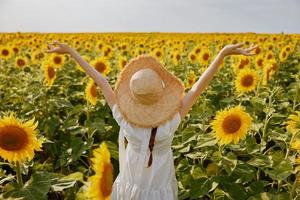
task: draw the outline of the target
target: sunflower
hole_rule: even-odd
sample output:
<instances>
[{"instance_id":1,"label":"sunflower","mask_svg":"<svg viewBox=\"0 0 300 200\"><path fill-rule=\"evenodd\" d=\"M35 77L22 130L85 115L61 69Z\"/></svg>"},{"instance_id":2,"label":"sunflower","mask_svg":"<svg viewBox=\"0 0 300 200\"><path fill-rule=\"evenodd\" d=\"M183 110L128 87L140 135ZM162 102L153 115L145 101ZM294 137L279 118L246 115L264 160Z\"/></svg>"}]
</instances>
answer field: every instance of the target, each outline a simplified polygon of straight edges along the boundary
<instances>
[{"instance_id":1,"label":"sunflower","mask_svg":"<svg viewBox=\"0 0 300 200\"><path fill-rule=\"evenodd\" d=\"M213 131L214 132L219 144L228 144L232 142L235 144L237 144L239 140L244 138L251 124L252 120L251 116L243 110L242 106L239 105L235 107L228 108L222 111L218 111L215 118L211 123Z\"/></svg>"},{"instance_id":2,"label":"sunflower","mask_svg":"<svg viewBox=\"0 0 300 200\"><path fill-rule=\"evenodd\" d=\"M42 52L38 51L33 51L33 53L31 55L31 62L34 64L38 64L44 56L44 54Z\"/></svg>"},{"instance_id":3,"label":"sunflower","mask_svg":"<svg viewBox=\"0 0 300 200\"><path fill-rule=\"evenodd\" d=\"M268 82L273 74L276 72L276 68L277 66L275 62L268 61L268 62L265 68L264 69L262 83L263 85L267 85Z\"/></svg>"},{"instance_id":4,"label":"sunflower","mask_svg":"<svg viewBox=\"0 0 300 200\"><path fill-rule=\"evenodd\" d=\"M255 54L258 55L261 53L261 48L259 47L257 47L254 51Z\"/></svg>"},{"instance_id":5,"label":"sunflower","mask_svg":"<svg viewBox=\"0 0 300 200\"><path fill-rule=\"evenodd\" d=\"M241 56L237 56L236 58L237 60L235 64L233 66L234 72L237 73L242 69L249 67L250 63L251 63L249 58L247 57Z\"/></svg>"},{"instance_id":6,"label":"sunflower","mask_svg":"<svg viewBox=\"0 0 300 200\"><path fill-rule=\"evenodd\" d=\"M84 43L85 50L86 49L90 51L93 50L93 46L94 47L92 42L88 41Z\"/></svg>"},{"instance_id":7,"label":"sunflower","mask_svg":"<svg viewBox=\"0 0 300 200\"><path fill-rule=\"evenodd\" d=\"M123 43L119 45L118 48L118 49L122 51L126 51L128 47L127 43Z\"/></svg>"},{"instance_id":8,"label":"sunflower","mask_svg":"<svg viewBox=\"0 0 300 200\"><path fill-rule=\"evenodd\" d=\"M100 200L108 200L110 199L110 195L112 191L113 179L113 165L111 164L110 157L110 153L105 142L102 142L100 146L96 149L93 152L93 158L91 158L91 159L93 163L93 170L95 171L95 175L92 176L88 178L88 180L91 184L87 191L87 196L90 198Z\"/></svg>"},{"instance_id":9,"label":"sunflower","mask_svg":"<svg viewBox=\"0 0 300 200\"><path fill-rule=\"evenodd\" d=\"M189 89L193 86L195 82L197 77L196 76L194 71L193 70L188 74L187 79L187 81L185 82L185 86L188 90Z\"/></svg>"},{"instance_id":10,"label":"sunflower","mask_svg":"<svg viewBox=\"0 0 300 200\"><path fill-rule=\"evenodd\" d=\"M190 63L195 64L197 61L197 56L195 52L193 51L192 51L188 54L188 58L190 62Z\"/></svg>"},{"instance_id":11,"label":"sunflower","mask_svg":"<svg viewBox=\"0 0 300 200\"><path fill-rule=\"evenodd\" d=\"M93 105L97 104L96 103L97 95L97 86L93 79L90 79L90 80L85 90L86 98L88 101L89 102Z\"/></svg>"},{"instance_id":12,"label":"sunflower","mask_svg":"<svg viewBox=\"0 0 300 200\"><path fill-rule=\"evenodd\" d=\"M203 49L200 53L200 54L199 56L201 65L208 65L208 64L210 60L212 55L210 51L207 49Z\"/></svg>"},{"instance_id":13,"label":"sunflower","mask_svg":"<svg viewBox=\"0 0 300 200\"><path fill-rule=\"evenodd\" d=\"M275 55L274 55L273 51L268 51L266 54L266 59L269 60L275 59Z\"/></svg>"},{"instance_id":14,"label":"sunflower","mask_svg":"<svg viewBox=\"0 0 300 200\"><path fill-rule=\"evenodd\" d=\"M290 133L295 134L300 131L300 111L296 111L295 110L296 114L290 114L288 117L289 121L288 119L287 124L286 128Z\"/></svg>"},{"instance_id":15,"label":"sunflower","mask_svg":"<svg viewBox=\"0 0 300 200\"><path fill-rule=\"evenodd\" d=\"M41 151L42 141L36 138L36 127L38 126L38 122L34 122L34 118L26 122L15 118L15 112L10 112L9 116L7 115L0 119L0 156L5 160L9 162L20 162L29 161L33 159L34 155L34 150Z\"/></svg>"},{"instance_id":16,"label":"sunflower","mask_svg":"<svg viewBox=\"0 0 300 200\"><path fill-rule=\"evenodd\" d=\"M181 57L180 52L177 50L173 51L172 52L172 53L170 57L172 60L175 66L177 66L182 58Z\"/></svg>"},{"instance_id":17,"label":"sunflower","mask_svg":"<svg viewBox=\"0 0 300 200\"><path fill-rule=\"evenodd\" d=\"M44 77L45 75L44 84L45 82L47 86L52 86L54 81L56 77L56 70L53 66L53 65L48 62L44 62L42 66L44 71Z\"/></svg>"},{"instance_id":18,"label":"sunflower","mask_svg":"<svg viewBox=\"0 0 300 200\"><path fill-rule=\"evenodd\" d=\"M51 54L50 58L49 59L49 60L52 65L53 66L59 68L61 68L64 63L65 59L66 58L62 55L56 54Z\"/></svg>"},{"instance_id":19,"label":"sunflower","mask_svg":"<svg viewBox=\"0 0 300 200\"><path fill-rule=\"evenodd\" d=\"M13 50L9 47L8 46L6 47L1 47L0 49L0 53L1 51L0 57L4 59L4 60L8 60L12 55L13 54Z\"/></svg>"},{"instance_id":20,"label":"sunflower","mask_svg":"<svg viewBox=\"0 0 300 200\"><path fill-rule=\"evenodd\" d=\"M294 140L291 144L291 148L292 148L298 151L299 153L300 151L300 140L297 138L295 139Z\"/></svg>"},{"instance_id":21,"label":"sunflower","mask_svg":"<svg viewBox=\"0 0 300 200\"><path fill-rule=\"evenodd\" d=\"M239 71L236 77L235 84L236 90L239 92L247 92L251 91L255 89L258 81L259 80L259 76L256 70L250 69L251 68L246 68Z\"/></svg>"},{"instance_id":22,"label":"sunflower","mask_svg":"<svg viewBox=\"0 0 300 200\"><path fill-rule=\"evenodd\" d=\"M25 67L28 63L28 61L27 57L21 56L17 56L15 59L15 65L17 68L21 68Z\"/></svg>"},{"instance_id":23,"label":"sunflower","mask_svg":"<svg viewBox=\"0 0 300 200\"><path fill-rule=\"evenodd\" d=\"M127 63L128 62L126 57L122 56L119 56L118 61L118 66L120 67L118 68L122 70L125 66Z\"/></svg>"},{"instance_id":24,"label":"sunflower","mask_svg":"<svg viewBox=\"0 0 300 200\"><path fill-rule=\"evenodd\" d=\"M14 44L12 48L13 52L16 54L18 54L20 50L18 46L18 44Z\"/></svg>"},{"instance_id":25,"label":"sunflower","mask_svg":"<svg viewBox=\"0 0 300 200\"><path fill-rule=\"evenodd\" d=\"M257 70L263 70L264 65L265 61L264 57L262 55L258 55L257 57L256 55L255 61L255 65Z\"/></svg>"},{"instance_id":26,"label":"sunflower","mask_svg":"<svg viewBox=\"0 0 300 200\"><path fill-rule=\"evenodd\" d=\"M96 44L96 50L101 51L99 52L103 51L104 47L105 46L103 41L99 40Z\"/></svg>"},{"instance_id":27,"label":"sunflower","mask_svg":"<svg viewBox=\"0 0 300 200\"><path fill-rule=\"evenodd\" d=\"M163 50L160 48L154 48L151 53L151 54L159 60L162 61L163 57L164 57Z\"/></svg>"},{"instance_id":28,"label":"sunflower","mask_svg":"<svg viewBox=\"0 0 300 200\"><path fill-rule=\"evenodd\" d=\"M103 58L99 58L97 59L96 59L92 61L91 60L91 64L95 67L95 69L103 75L106 76L110 71L109 61L107 59Z\"/></svg>"},{"instance_id":29,"label":"sunflower","mask_svg":"<svg viewBox=\"0 0 300 200\"><path fill-rule=\"evenodd\" d=\"M109 45L105 45L104 50L103 48L104 56L107 60L108 59L112 57L113 55L112 47Z\"/></svg>"},{"instance_id":30,"label":"sunflower","mask_svg":"<svg viewBox=\"0 0 300 200\"><path fill-rule=\"evenodd\" d=\"M282 63L283 62L287 59L288 55L288 52L284 49L282 49L279 54L279 59Z\"/></svg>"}]
</instances>

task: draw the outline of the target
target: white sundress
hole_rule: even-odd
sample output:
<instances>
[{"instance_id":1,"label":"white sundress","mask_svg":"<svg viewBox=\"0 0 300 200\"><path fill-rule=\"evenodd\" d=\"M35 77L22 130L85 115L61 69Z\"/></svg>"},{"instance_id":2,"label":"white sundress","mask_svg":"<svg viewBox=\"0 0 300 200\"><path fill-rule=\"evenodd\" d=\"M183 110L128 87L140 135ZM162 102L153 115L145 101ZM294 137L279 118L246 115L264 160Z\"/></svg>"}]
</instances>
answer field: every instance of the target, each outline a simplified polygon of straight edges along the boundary
<instances>
[{"instance_id":1,"label":"white sundress","mask_svg":"<svg viewBox=\"0 0 300 200\"><path fill-rule=\"evenodd\" d=\"M147 167L150 151L148 146L151 135L151 128L144 128L135 126L124 119L118 109L117 104L114 104L112 108L113 117L116 120L120 127L119 136L119 160L120 172L114 182L112 187L111 200L178 200L178 193L177 180L175 176L175 170L172 150L171 146L174 134L178 127L181 121L181 117L178 111L173 118L158 126L152 153L153 159L152 164L148 169ZM124 137L129 141L125 150Z\"/></svg>"}]
</instances>

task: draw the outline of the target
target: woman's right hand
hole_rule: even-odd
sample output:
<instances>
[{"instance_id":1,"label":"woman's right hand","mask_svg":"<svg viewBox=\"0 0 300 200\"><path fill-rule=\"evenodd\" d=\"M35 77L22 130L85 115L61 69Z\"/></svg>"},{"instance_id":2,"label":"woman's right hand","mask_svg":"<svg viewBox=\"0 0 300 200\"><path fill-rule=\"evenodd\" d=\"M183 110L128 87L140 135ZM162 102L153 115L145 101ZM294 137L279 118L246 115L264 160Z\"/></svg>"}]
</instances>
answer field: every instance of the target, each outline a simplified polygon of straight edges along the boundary
<instances>
[{"instance_id":1,"label":"woman's right hand","mask_svg":"<svg viewBox=\"0 0 300 200\"><path fill-rule=\"evenodd\" d=\"M46 53L50 53L55 52L60 54L69 53L70 53L71 48L67 45L62 43L59 43L56 39L53 43L53 44L58 46L59 47L55 47L51 44L47 43L48 45L48 50L45 50Z\"/></svg>"}]
</instances>

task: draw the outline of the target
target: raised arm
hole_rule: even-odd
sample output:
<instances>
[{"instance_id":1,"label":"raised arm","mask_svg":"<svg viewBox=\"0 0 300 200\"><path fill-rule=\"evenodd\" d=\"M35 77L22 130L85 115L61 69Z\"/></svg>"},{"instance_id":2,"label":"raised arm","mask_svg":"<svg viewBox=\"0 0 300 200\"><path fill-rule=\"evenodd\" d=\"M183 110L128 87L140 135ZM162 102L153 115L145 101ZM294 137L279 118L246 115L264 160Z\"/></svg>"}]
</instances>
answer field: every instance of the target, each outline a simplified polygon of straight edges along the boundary
<instances>
[{"instance_id":1,"label":"raised arm","mask_svg":"<svg viewBox=\"0 0 300 200\"><path fill-rule=\"evenodd\" d=\"M48 44L48 47L50 49L45 52L50 53L48 52L64 53L69 53L80 65L84 70L86 74L88 74L95 82L101 89L102 92L107 102L111 109L116 102L116 100L114 92L109 83L107 79L93 67L88 63L79 55L77 51L65 44L59 43L58 41L54 41L56 42L52 43L59 46L55 48L50 44Z\"/></svg>"},{"instance_id":2,"label":"raised arm","mask_svg":"<svg viewBox=\"0 0 300 200\"><path fill-rule=\"evenodd\" d=\"M184 118L205 88L206 88L211 80L218 70L221 63L225 56L231 55L235 55L240 54L249 56L256 55L252 53L249 52L252 50L258 47L257 46L252 46L244 50L237 47L240 47L244 44L240 43L239 44L231 45L226 45L217 55L214 60L201 76L194 84L192 87L184 97L182 103L181 107L179 112L181 116L181 119L185 119Z\"/></svg>"}]
</instances>

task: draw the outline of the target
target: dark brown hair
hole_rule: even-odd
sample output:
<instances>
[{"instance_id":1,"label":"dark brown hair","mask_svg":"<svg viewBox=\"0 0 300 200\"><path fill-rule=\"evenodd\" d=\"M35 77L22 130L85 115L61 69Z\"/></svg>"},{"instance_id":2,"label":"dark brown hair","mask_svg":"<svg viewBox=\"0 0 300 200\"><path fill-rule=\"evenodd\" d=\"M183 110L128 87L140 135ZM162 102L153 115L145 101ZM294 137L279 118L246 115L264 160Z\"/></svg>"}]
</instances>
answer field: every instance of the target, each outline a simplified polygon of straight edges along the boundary
<instances>
[{"instance_id":1,"label":"dark brown hair","mask_svg":"<svg viewBox=\"0 0 300 200\"><path fill-rule=\"evenodd\" d=\"M148 166L149 168L152 164L152 158L153 160L152 155L152 153L154 145L156 133L157 131L157 127L153 127L155 128L152 128L151 135L149 142L149 146L148 144L150 151L150 156L148 162Z\"/></svg>"}]
</instances>

